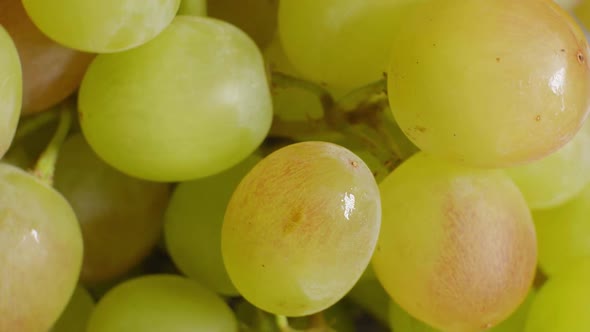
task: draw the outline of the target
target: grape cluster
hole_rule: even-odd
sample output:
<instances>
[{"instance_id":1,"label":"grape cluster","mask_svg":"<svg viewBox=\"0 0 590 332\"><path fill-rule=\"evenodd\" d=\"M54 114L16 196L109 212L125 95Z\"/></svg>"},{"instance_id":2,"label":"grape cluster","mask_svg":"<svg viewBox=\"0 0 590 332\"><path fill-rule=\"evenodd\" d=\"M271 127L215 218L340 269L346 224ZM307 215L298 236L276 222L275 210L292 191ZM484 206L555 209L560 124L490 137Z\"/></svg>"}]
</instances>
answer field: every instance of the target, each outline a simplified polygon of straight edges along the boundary
<instances>
[{"instance_id":1,"label":"grape cluster","mask_svg":"<svg viewBox=\"0 0 590 332\"><path fill-rule=\"evenodd\" d=\"M0 332L361 331L425 332L590 332L590 202L590 48L583 26L590 23L590 0L140 0L0 0Z\"/></svg>"}]
</instances>

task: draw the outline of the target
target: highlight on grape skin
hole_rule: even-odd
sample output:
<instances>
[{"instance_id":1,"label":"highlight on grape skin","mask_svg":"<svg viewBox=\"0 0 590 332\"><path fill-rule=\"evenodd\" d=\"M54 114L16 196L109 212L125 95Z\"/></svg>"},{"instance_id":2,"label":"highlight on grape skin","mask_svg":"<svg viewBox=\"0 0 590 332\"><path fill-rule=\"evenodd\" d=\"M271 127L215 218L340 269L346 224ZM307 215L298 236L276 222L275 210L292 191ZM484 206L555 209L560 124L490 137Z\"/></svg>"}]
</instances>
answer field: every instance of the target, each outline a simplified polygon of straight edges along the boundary
<instances>
[{"instance_id":1,"label":"highlight on grape skin","mask_svg":"<svg viewBox=\"0 0 590 332\"><path fill-rule=\"evenodd\" d=\"M499 171L478 170L443 161L421 152L407 160L387 177L380 185L383 214L382 226L378 244L372 260L376 275L392 298L413 316L437 328L453 331L474 331L491 327L508 317L525 298L533 281L537 259L537 246L534 226L529 210L521 193L508 176Z\"/></svg>"},{"instance_id":2,"label":"highlight on grape skin","mask_svg":"<svg viewBox=\"0 0 590 332\"><path fill-rule=\"evenodd\" d=\"M287 146L272 153L253 168L239 184L228 205L222 230L222 254L229 276L241 295L256 306L273 313L289 316L301 316L316 313L334 304L344 296L358 280L368 264L376 242L380 226L381 210L378 188L371 173L362 160L345 148L327 142L304 142Z\"/></svg>"},{"instance_id":3,"label":"highlight on grape skin","mask_svg":"<svg viewBox=\"0 0 590 332\"><path fill-rule=\"evenodd\" d=\"M30 18L40 30L52 39L65 46L83 51L97 53L107 53L124 51L143 44L151 40L170 24L180 6L180 0L143 0L139 2L134 0L55 0L51 1L39 0L21 0Z\"/></svg>"},{"instance_id":4,"label":"highlight on grape skin","mask_svg":"<svg viewBox=\"0 0 590 332\"><path fill-rule=\"evenodd\" d=\"M404 23L405 29L401 29L394 40L393 47L404 51L393 52L388 73L390 103L397 122L411 140L422 150L450 160L480 167L505 167L518 165L538 159L555 151L569 141L580 128L590 109L590 88L589 47L583 32L569 15L550 0L492 1L468 0L451 0L445 1L427 0Z\"/></svg>"}]
</instances>

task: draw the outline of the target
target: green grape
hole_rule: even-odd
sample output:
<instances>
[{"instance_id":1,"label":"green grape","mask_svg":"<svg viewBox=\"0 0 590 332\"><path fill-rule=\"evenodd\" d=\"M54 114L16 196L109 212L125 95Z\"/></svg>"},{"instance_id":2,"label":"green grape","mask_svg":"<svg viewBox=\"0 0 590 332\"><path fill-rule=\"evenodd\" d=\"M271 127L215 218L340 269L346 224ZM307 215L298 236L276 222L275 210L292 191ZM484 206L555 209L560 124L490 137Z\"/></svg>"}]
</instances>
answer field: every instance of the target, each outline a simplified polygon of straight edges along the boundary
<instances>
[{"instance_id":1,"label":"green grape","mask_svg":"<svg viewBox=\"0 0 590 332\"><path fill-rule=\"evenodd\" d=\"M257 164L244 178L237 187L228 205L222 228L222 255L228 273L234 285L247 300L263 310L284 316L300 316L309 315L327 308L343 297L359 279L369 262L374 249L380 227L381 209L378 189L371 173L362 160L345 148L327 142L305 142L290 145L276 151Z\"/></svg>"},{"instance_id":2,"label":"green grape","mask_svg":"<svg viewBox=\"0 0 590 332\"><path fill-rule=\"evenodd\" d=\"M351 316L351 304L344 301L340 301L318 314L308 316L292 318L288 320L292 332L300 331L317 332L356 332L353 314Z\"/></svg>"},{"instance_id":3,"label":"green grape","mask_svg":"<svg viewBox=\"0 0 590 332\"><path fill-rule=\"evenodd\" d=\"M95 305L94 300L85 288L78 286L74 292L67 306L56 323L55 323L50 332L81 332L86 330L87 323Z\"/></svg>"},{"instance_id":4,"label":"green grape","mask_svg":"<svg viewBox=\"0 0 590 332\"><path fill-rule=\"evenodd\" d=\"M134 0L88 0L84 1L76 0L22 0L24 7L32 21L47 36L61 44L71 48L89 52L102 53L120 52L144 44L155 37L170 24L179 7L180 0L144 0L139 2Z\"/></svg>"},{"instance_id":5,"label":"green grape","mask_svg":"<svg viewBox=\"0 0 590 332\"><path fill-rule=\"evenodd\" d=\"M0 24L0 158L2 158L10 146L14 136L20 114L22 91L22 75L21 66L17 50L11 38Z\"/></svg>"},{"instance_id":6,"label":"green grape","mask_svg":"<svg viewBox=\"0 0 590 332\"><path fill-rule=\"evenodd\" d=\"M590 331L590 317L588 314L588 308L590 304L590 264L589 260L583 260L563 271L559 274L550 278L541 288L538 292L531 306L527 319L524 332L585 332Z\"/></svg>"},{"instance_id":7,"label":"green grape","mask_svg":"<svg viewBox=\"0 0 590 332\"><path fill-rule=\"evenodd\" d=\"M393 331L398 332L439 332L440 330L433 328L411 316L392 300L389 307L389 313L390 325ZM528 312L536 294L533 289L529 294L526 299L510 317L498 325L486 330L488 332L523 332L526 321Z\"/></svg>"},{"instance_id":8,"label":"green grape","mask_svg":"<svg viewBox=\"0 0 590 332\"><path fill-rule=\"evenodd\" d=\"M544 209L554 207L564 203L579 193L590 180L590 136L590 120L582 128L570 142L556 152L540 160L525 165L507 169L508 174L521 190L531 209Z\"/></svg>"},{"instance_id":9,"label":"green grape","mask_svg":"<svg viewBox=\"0 0 590 332\"><path fill-rule=\"evenodd\" d=\"M562 205L552 209L540 210L533 211L533 216L537 231L539 254L539 265L546 274L550 276L557 274L573 265L579 259L585 257L590 257L590 185L584 188L582 192L571 200Z\"/></svg>"},{"instance_id":10,"label":"green grape","mask_svg":"<svg viewBox=\"0 0 590 332\"><path fill-rule=\"evenodd\" d=\"M0 331L36 332L49 330L66 306L76 286L82 260L82 239L75 214L65 199L56 191L33 176L13 166L0 163L0 265L3 269L0 278Z\"/></svg>"},{"instance_id":11,"label":"green grape","mask_svg":"<svg viewBox=\"0 0 590 332\"><path fill-rule=\"evenodd\" d=\"M420 6L404 23L404 27L394 40L394 49L403 50L392 54L388 76L388 94L394 115L402 130L422 150L450 160L481 167L510 167L542 158L566 144L580 128L590 108L590 70L588 65L589 49L584 34L567 12L549 0L503 0L491 1L469 0L429 0Z\"/></svg>"},{"instance_id":12,"label":"green grape","mask_svg":"<svg viewBox=\"0 0 590 332\"><path fill-rule=\"evenodd\" d=\"M279 0L207 0L208 16L226 21L236 26L249 35L256 43L259 47L264 48L271 40L276 31L278 6Z\"/></svg>"},{"instance_id":13,"label":"green grape","mask_svg":"<svg viewBox=\"0 0 590 332\"><path fill-rule=\"evenodd\" d=\"M364 1L350 0L281 0L279 8L279 32L286 54L297 70L307 78L335 88L348 89L362 86L383 77L383 73L387 70L391 46L391 39L400 26L401 17L412 4L423 0L368 0Z\"/></svg>"},{"instance_id":14,"label":"green grape","mask_svg":"<svg viewBox=\"0 0 590 332\"><path fill-rule=\"evenodd\" d=\"M264 139L270 127L272 116L272 105L261 54L253 42L238 29L224 22L208 18L179 15L165 31L153 40L135 49L121 53L99 55L91 65L82 83L79 94L79 109L81 128L88 142L101 158L114 167L135 177L158 181L186 181L218 173L235 165L252 153Z\"/></svg>"},{"instance_id":15,"label":"green grape","mask_svg":"<svg viewBox=\"0 0 590 332\"><path fill-rule=\"evenodd\" d=\"M217 295L195 281L174 275L146 275L120 284L108 292L97 304L89 320L87 332L128 332L132 331L151 332L173 332L196 331L221 332L237 332L236 318L227 304Z\"/></svg>"},{"instance_id":16,"label":"green grape","mask_svg":"<svg viewBox=\"0 0 590 332\"><path fill-rule=\"evenodd\" d=\"M181 0L179 9L177 14L180 15L207 16L207 4L206 0Z\"/></svg>"},{"instance_id":17,"label":"green grape","mask_svg":"<svg viewBox=\"0 0 590 332\"><path fill-rule=\"evenodd\" d=\"M563 8L567 10L571 10L575 8L576 6L582 2L584 1L582 0L553 0Z\"/></svg>"},{"instance_id":18,"label":"green grape","mask_svg":"<svg viewBox=\"0 0 590 332\"><path fill-rule=\"evenodd\" d=\"M347 298L371 314L377 320L386 325L388 324L388 307L390 300L390 298L376 278L362 280L364 279L359 280L347 295Z\"/></svg>"},{"instance_id":19,"label":"green grape","mask_svg":"<svg viewBox=\"0 0 590 332\"><path fill-rule=\"evenodd\" d=\"M54 181L55 188L63 194L73 207L81 226L85 250L81 278L83 282L94 283L111 279L124 274L149 254L160 238L164 212L168 203L169 189L167 184L150 182L133 178L119 172L97 157L88 145L81 134L76 134L68 139L62 146L56 166Z\"/></svg>"},{"instance_id":20,"label":"green grape","mask_svg":"<svg viewBox=\"0 0 590 332\"><path fill-rule=\"evenodd\" d=\"M525 298L534 278L537 259L537 246L534 225L524 198L510 178L503 171L473 169L436 158L420 151L400 165L380 184L383 213L382 229L372 263L377 277L391 297L411 315L436 328L453 331L474 331L490 327L507 318Z\"/></svg>"},{"instance_id":21,"label":"green grape","mask_svg":"<svg viewBox=\"0 0 590 332\"><path fill-rule=\"evenodd\" d=\"M193 181L180 183L176 188L168 206L165 217L164 234L167 249L172 259L181 271L191 278L193 278L214 291L226 295L239 295L228 276L223 261L221 251L221 229L226 208L232 194L238 184L254 165L262 159L259 155L254 154L229 170L213 176Z\"/></svg>"}]
</instances>

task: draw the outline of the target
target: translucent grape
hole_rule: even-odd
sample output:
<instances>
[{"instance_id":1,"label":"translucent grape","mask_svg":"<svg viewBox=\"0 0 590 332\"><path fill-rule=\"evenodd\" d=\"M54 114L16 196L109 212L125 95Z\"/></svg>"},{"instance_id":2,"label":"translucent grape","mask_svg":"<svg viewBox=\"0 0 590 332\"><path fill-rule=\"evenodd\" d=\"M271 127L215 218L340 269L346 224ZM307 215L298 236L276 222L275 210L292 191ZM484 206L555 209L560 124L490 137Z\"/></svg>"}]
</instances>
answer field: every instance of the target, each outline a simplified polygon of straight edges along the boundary
<instances>
[{"instance_id":1,"label":"translucent grape","mask_svg":"<svg viewBox=\"0 0 590 332\"><path fill-rule=\"evenodd\" d=\"M578 264L571 266L548 280L539 291L531 306L524 331L529 332L585 332L590 330L590 317L587 313L590 302L590 263L587 259Z\"/></svg>"},{"instance_id":2,"label":"translucent grape","mask_svg":"<svg viewBox=\"0 0 590 332\"><path fill-rule=\"evenodd\" d=\"M278 6L279 0L208 0L207 4L209 16L226 21L236 26L245 32L256 42L259 47L264 48L271 40L276 31Z\"/></svg>"},{"instance_id":3,"label":"translucent grape","mask_svg":"<svg viewBox=\"0 0 590 332\"><path fill-rule=\"evenodd\" d=\"M383 213L382 227L376 251L373 258L374 271L385 289L396 302L413 316L436 328L452 331L474 331L490 327L507 318L525 298L532 283L536 267L537 255L535 230L529 210L521 193L507 175L500 171L474 169L447 162L421 152L407 160L397 168L380 184Z\"/></svg>"},{"instance_id":4,"label":"translucent grape","mask_svg":"<svg viewBox=\"0 0 590 332\"><path fill-rule=\"evenodd\" d=\"M98 158L85 141L81 133L68 138L61 149L57 163L54 179L55 188L62 193L72 206L80 223L84 240L84 260L81 275L83 282L94 283L111 279L124 274L148 255L160 238L164 212L168 203L169 189L167 184L144 181L127 176L114 169Z\"/></svg>"},{"instance_id":5,"label":"translucent grape","mask_svg":"<svg viewBox=\"0 0 590 332\"><path fill-rule=\"evenodd\" d=\"M590 108L590 70L588 64L589 50L585 35L569 15L550 0L500 0L496 1L458 0L439 1L430 0L421 5L404 23L404 27L395 38L393 47L403 51L393 52L388 73L389 99L397 122L409 138L422 150L445 158L475 166L490 167L509 167L538 159L551 153L568 142L580 128Z\"/></svg>"},{"instance_id":6,"label":"translucent grape","mask_svg":"<svg viewBox=\"0 0 590 332\"><path fill-rule=\"evenodd\" d=\"M583 127L570 142L556 152L540 160L525 165L507 169L508 173L523 193L530 208L535 209L543 209L558 206L578 194L590 180L590 137L590 120Z\"/></svg>"},{"instance_id":7,"label":"translucent grape","mask_svg":"<svg viewBox=\"0 0 590 332\"><path fill-rule=\"evenodd\" d=\"M571 10L575 8L576 6L586 0L553 0L563 8L567 10Z\"/></svg>"},{"instance_id":8,"label":"translucent grape","mask_svg":"<svg viewBox=\"0 0 590 332\"><path fill-rule=\"evenodd\" d=\"M266 311L287 316L304 316L323 310L338 301L353 287L367 266L374 249L380 226L381 209L378 189L371 173L362 160L346 149L327 142L305 142L287 146L276 151L257 164L241 181L228 204L222 229L222 255L229 275L234 285L247 300Z\"/></svg>"},{"instance_id":9,"label":"translucent grape","mask_svg":"<svg viewBox=\"0 0 590 332\"><path fill-rule=\"evenodd\" d=\"M28 173L7 164L0 164L0 265L2 269L0 276L0 331L36 332L49 330L66 306L76 286L82 260L82 239L75 214L64 198L56 191Z\"/></svg>"},{"instance_id":10,"label":"translucent grape","mask_svg":"<svg viewBox=\"0 0 590 332\"><path fill-rule=\"evenodd\" d=\"M89 321L87 332L128 332L132 331L151 332L179 332L190 331L237 332L237 322L231 310L221 298L195 281L173 275L149 275L127 281L118 285L106 294L98 303Z\"/></svg>"},{"instance_id":11,"label":"translucent grape","mask_svg":"<svg viewBox=\"0 0 590 332\"><path fill-rule=\"evenodd\" d=\"M94 55L78 52L61 46L47 37L31 22L24 9L21 0L0 0L0 23L10 34L18 50L23 71L22 114L28 114L44 110L61 101L74 92L79 85L83 75Z\"/></svg>"},{"instance_id":12,"label":"translucent grape","mask_svg":"<svg viewBox=\"0 0 590 332\"><path fill-rule=\"evenodd\" d=\"M90 52L101 53L118 52L139 46L152 39L168 26L174 17L179 7L180 0L144 0L139 2L134 0L55 0L51 1L41 0L21 0L30 18L41 31L55 41L71 48Z\"/></svg>"},{"instance_id":13,"label":"translucent grape","mask_svg":"<svg viewBox=\"0 0 590 332\"><path fill-rule=\"evenodd\" d=\"M545 273L550 276L557 274L573 265L577 261L581 258L586 257L590 257L590 186L587 186L580 194L573 199L562 205L552 209L540 210L533 211L533 217L535 221L537 231L539 252L539 264Z\"/></svg>"},{"instance_id":14,"label":"translucent grape","mask_svg":"<svg viewBox=\"0 0 590 332\"><path fill-rule=\"evenodd\" d=\"M181 0L179 9L177 14L183 15L206 16L207 12L207 4L206 0Z\"/></svg>"},{"instance_id":15,"label":"translucent grape","mask_svg":"<svg viewBox=\"0 0 590 332\"><path fill-rule=\"evenodd\" d=\"M227 205L233 192L243 177L256 163L262 159L259 155L253 154L245 160L231 169L216 175L202 179L181 183L176 188L166 211L164 231L166 246L171 257L180 270L188 276L195 279L214 291L226 295L239 295L228 276L223 261L221 251L221 229Z\"/></svg>"},{"instance_id":16,"label":"translucent grape","mask_svg":"<svg viewBox=\"0 0 590 332\"><path fill-rule=\"evenodd\" d=\"M209 18L186 16L178 16L164 32L148 43L132 50L115 54L99 55L90 67L82 83L79 94L79 110L81 127L88 142L100 157L117 169L136 177L158 181L186 181L218 173L235 165L252 153L267 135L272 117L272 105L261 54L254 43L242 32L229 24Z\"/></svg>"},{"instance_id":17,"label":"translucent grape","mask_svg":"<svg viewBox=\"0 0 590 332\"><path fill-rule=\"evenodd\" d=\"M281 0L279 8L279 32L286 54L297 70L307 78L337 88L349 89L362 86L383 77L389 60L392 36L398 30L401 17L410 6L419 1L415 0L394 0L390 1L376 0L359 1L355 0Z\"/></svg>"},{"instance_id":18,"label":"translucent grape","mask_svg":"<svg viewBox=\"0 0 590 332\"><path fill-rule=\"evenodd\" d=\"M94 308L95 304L93 299L86 289L79 285L70 299L69 303L57 322L55 323L50 332L81 332L86 330L88 320Z\"/></svg>"},{"instance_id":19,"label":"translucent grape","mask_svg":"<svg viewBox=\"0 0 590 332\"><path fill-rule=\"evenodd\" d=\"M12 141L16 128L20 114L22 90L22 76L21 67L17 50L11 38L0 24L0 121L0 159L6 153Z\"/></svg>"}]
</instances>

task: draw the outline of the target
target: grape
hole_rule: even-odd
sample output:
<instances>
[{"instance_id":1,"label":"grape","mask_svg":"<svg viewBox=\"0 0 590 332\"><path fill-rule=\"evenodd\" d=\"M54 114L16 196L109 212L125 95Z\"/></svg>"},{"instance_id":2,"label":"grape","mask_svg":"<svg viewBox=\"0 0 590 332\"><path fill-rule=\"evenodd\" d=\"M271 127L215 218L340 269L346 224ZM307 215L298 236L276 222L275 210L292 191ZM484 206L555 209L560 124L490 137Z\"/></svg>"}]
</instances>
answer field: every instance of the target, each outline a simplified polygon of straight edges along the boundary
<instances>
[{"instance_id":1,"label":"grape","mask_svg":"<svg viewBox=\"0 0 590 332\"><path fill-rule=\"evenodd\" d=\"M31 175L10 165L0 163L0 263L2 270L0 277L0 331L36 332L48 330L58 318L68 302L75 288L82 260L82 240L74 212L66 201L60 194Z\"/></svg>"},{"instance_id":2,"label":"grape","mask_svg":"<svg viewBox=\"0 0 590 332\"><path fill-rule=\"evenodd\" d=\"M18 50L23 71L22 114L28 114L44 110L60 102L77 89L79 85L83 75L94 55L79 52L63 47L46 37L29 19L22 5L21 0L0 0L0 22L11 36Z\"/></svg>"},{"instance_id":3,"label":"grape","mask_svg":"<svg viewBox=\"0 0 590 332\"><path fill-rule=\"evenodd\" d=\"M95 305L94 301L86 289L81 286L78 286L71 298L69 303L57 322L55 323L50 332L80 332L85 331L87 324L89 318Z\"/></svg>"},{"instance_id":4,"label":"grape","mask_svg":"<svg viewBox=\"0 0 590 332\"><path fill-rule=\"evenodd\" d=\"M279 0L207 0L207 7L209 16L223 20L235 25L248 34L256 43L259 47L264 48L271 40L276 30L278 5Z\"/></svg>"},{"instance_id":5,"label":"grape","mask_svg":"<svg viewBox=\"0 0 590 332\"><path fill-rule=\"evenodd\" d=\"M580 192L590 180L590 172L586 171L590 168L590 121L588 121L570 142L556 152L542 159L523 166L507 169L508 173L523 193L529 207L533 209L543 209L557 206L567 201Z\"/></svg>"},{"instance_id":6,"label":"grape","mask_svg":"<svg viewBox=\"0 0 590 332\"><path fill-rule=\"evenodd\" d=\"M207 5L206 0L181 0L179 9L177 14L180 15L206 16L207 12Z\"/></svg>"},{"instance_id":7,"label":"grape","mask_svg":"<svg viewBox=\"0 0 590 332\"><path fill-rule=\"evenodd\" d=\"M582 2L584 1L582 0L553 0L563 8L567 10L571 10L575 8L576 6Z\"/></svg>"},{"instance_id":8,"label":"grape","mask_svg":"<svg viewBox=\"0 0 590 332\"><path fill-rule=\"evenodd\" d=\"M590 317L587 313L590 302L590 263L588 260L584 260L551 278L542 286L532 304L528 316L524 331L527 332L585 332L590 330Z\"/></svg>"},{"instance_id":9,"label":"grape","mask_svg":"<svg viewBox=\"0 0 590 332\"><path fill-rule=\"evenodd\" d=\"M537 231L539 252L539 264L544 272L550 277L571 266L578 260L583 257L590 257L590 220L588 217L590 214L590 186L586 186L582 192L577 196L563 205L552 209L540 210L533 211L533 217L535 221Z\"/></svg>"},{"instance_id":10,"label":"grape","mask_svg":"<svg viewBox=\"0 0 590 332\"><path fill-rule=\"evenodd\" d=\"M392 330L396 332L435 332L440 331L429 326L411 316L392 300L389 307L389 317ZM535 291L531 291L524 302L519 307L509 318L493 328L486 330L488 332L523 332L529 309L534 299Z\"/></svg>"},{"instance_id":11,"label":"grape","mask_svg":"<svg viewBox=\"0 0 590 332\"><path fill-rule=\"evenodd\" d=\"M98 303L89 321L87 332L127 332L131 331L152 332L166 332L199 331L222 332L237 331L237 322L231 310L219 296L192 280L173 275L149 275L127 281L117 286L107 293Z\"/></svg>"},{"instance_id":12,"label":"grape","mask_svg":"<svg viewBox=\"0 0 590 332\"><path fill-rule=\"evenodd\" d=\"M245 160L231 169L211 177L182 183L177 186L171 199L166 212L164 232L166 244L169 253L176 265L188 276L195 279L214 291L226 295L239 295L228 276L223 261L221 251L221 229L226 207L233 192L242 178L262 158L256 154L253 154Z\"/></svg>"},{"instance_id":13,"label":"grape","mask_svg":"<svg viewBox=\"0 0 590 332\"><path fill-rule=\"evenodd\" d=\"M365 310L382 323L386 325L388 324L388 305L390 301L390 298L381 285L375 278L370 279L359 280L347 295L347 298Z\"/></svg>"},{"instance_id":14,"label":"grape","mask_svg":"<svg viewBox=\"0 0 590 332\"><path fill-rule=\"evenodd\" d=\"M490 327L505 319L524 300L533 280L537 259L535 230L530 213L522 194L506 174L500 171L473 169L439 159L420 151L395 169L380 185L383 214L382 228L373 261L373 265L377 277L391 297L403 308L413 316L437 328L454 331L474 331Z\"/></svg>"},{"instance_id":15,"label":"grape","mask_svg":"<svg viewBox=\"0 0 590 332\"><path fill-rule=\"evenodd\" d=\"M0 159L6 153L13 139L20 113L22 89L22 74L18 54L12 39L0 24Z\"/></svg>"},{"instance_id":16,"label":"grape","mask_svg":"<svg viewBox=\"0 0 590 332\"><path fill-rule=\"evenodd\" d=\"M52 39L63 45L79 50L98 53L120 52L144 44L155 37L170 24L179 7L180 0L144 0L139 2L134 0L55 0L51 1L41 0L21 0L30 18L41 31Z\"/></svg>"},{"instance_id":17,"label":"grape","mask_svg":"<svg viewBox=\"0 0 590 332\"><path fill-rule=\"evenodd\" d=\"M56 189L61 192L73 207L81 226L85 248L81 279L88 283L94 283L114 278L126 272L147 256L160 238L164 212L168 202L169 189L167 184L153 183L133 178L119 172L100 160L90 148L81 134L76 134L68 139L63 146L57 163L54 181Z\"/></svg>"},{"instance_id":18,"label":"grape","mask_svg":"<svg viewBox=\"0 0 590 332\"><path fill-rule=\"evenodd\" d=\"M147 44L126 52L98 56L89 69L82 83L79 94L80 123L86 139L99 156L114 167L132 176L157 181L184 181L212 175L234 166L253 152L265 137L270 127L272 116L271 100L261 53L247 36L229 24L209 18L179 16L163 33Z\"/></svg>"},{"instance_id":19,"label":"grape","mask_svg":"<svg viewBox=\"0 0 590 332\"><path fill-rule=\"evenodd\" d=\"M394 48L402 51L393 53L388 74L389 98L397 122L409 138L422 150L450 160L481 167L509 167L540 159L567 143L578 131L589 110L590 70L588 64L589 50L584 34L570 16L550 0L505 0L491 1L469 0L430 0L421 5L414 15L404 21L404 27L395 38Z\"/></svg>"},{"instance_id":20,"label":"grape","mask_svg":"<svg viewBox=\"0 0 590 332\"><path fill-rule=\"evenodd\" d=\"M234 285L246 299L261 309L277 314L288 316L304 316L323 310L339 300L353 287L369 263L380 228L380 200L377 186L370 171L361 159L342 147L327 142L306 142L289 145L276 151L257 164L244 178L237 187L228 205L222 229L222 254L227 271Z\"/></svg>"},{"instance_id":21,"label":"grape","mask_svg":"<svg viewBox=\"0 0 590 332\"><path fill-rule=\"evenodd\" d=\"M335 88L348 89L362 86L381 78L387 69L390 53L392 35L398 30L401 17L409 7L420 0L394 0L390 1L376 0L359 1L355 0L281 0L279 8L279 32L286 54L296 68L305 77L315 81L324 83Z\"/></svg>"}]
</instances>

